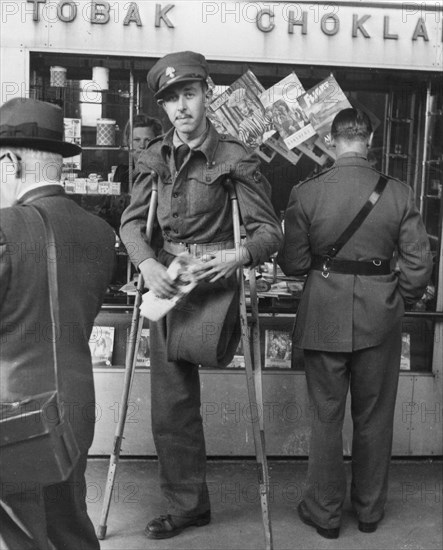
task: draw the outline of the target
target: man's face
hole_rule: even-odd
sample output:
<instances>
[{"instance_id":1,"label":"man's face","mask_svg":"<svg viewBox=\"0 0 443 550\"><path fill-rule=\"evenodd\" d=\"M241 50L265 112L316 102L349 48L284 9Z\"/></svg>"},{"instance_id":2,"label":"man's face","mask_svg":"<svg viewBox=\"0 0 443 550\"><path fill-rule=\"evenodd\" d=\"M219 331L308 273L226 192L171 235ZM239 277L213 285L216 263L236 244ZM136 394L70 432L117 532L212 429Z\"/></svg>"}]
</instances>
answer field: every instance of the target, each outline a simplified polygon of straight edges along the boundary
<instances>
[{"instance_id":1,"label":"man's face","mask_svg":"<svg viewBox=\"0 0 443 550\"><path fill-rule=\"evenodd\" d=\"M188 137L188 139L193 139L202 133L206 127L205 92L201 82L187 82L174 86L164 94L161 103L171 122L179 133Z\"/></svg>"},{"instance_id":2,"label":"man's face","mask_svg":"<svg viewBox=\"0 0 443 550\"><path fill-rule=\"evenodd\" d=\"M20 180L17 176L17 168L15 164L17 157L15 157L13 152L9 149L4 148L0 148L0 168L1 172L0 191L0 209L12 206L15 202L17 197Z\"/></svg>"}]
</instances>

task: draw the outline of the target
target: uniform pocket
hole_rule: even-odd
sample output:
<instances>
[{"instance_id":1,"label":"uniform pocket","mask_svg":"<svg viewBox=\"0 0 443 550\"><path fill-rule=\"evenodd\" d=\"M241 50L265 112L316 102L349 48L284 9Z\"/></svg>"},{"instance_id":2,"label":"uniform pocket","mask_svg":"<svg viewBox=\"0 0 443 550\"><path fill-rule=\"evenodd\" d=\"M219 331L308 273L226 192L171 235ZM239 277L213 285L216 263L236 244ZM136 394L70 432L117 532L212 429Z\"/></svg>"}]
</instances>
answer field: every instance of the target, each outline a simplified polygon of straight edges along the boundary
<instances>
[{"instance_id":1,"label":"uniform pocket","mask_svg":"<svg viewBox=\"0 0 443 550\"><path fill-rule=\"evenodd\" d=\"M189 175L187 184L188 212L190 216L197 216L217 211L225 206L228 196L227 191L223 184L226 174L221 175L206 172L199 175Z\"/></svg>"}]
</instances>

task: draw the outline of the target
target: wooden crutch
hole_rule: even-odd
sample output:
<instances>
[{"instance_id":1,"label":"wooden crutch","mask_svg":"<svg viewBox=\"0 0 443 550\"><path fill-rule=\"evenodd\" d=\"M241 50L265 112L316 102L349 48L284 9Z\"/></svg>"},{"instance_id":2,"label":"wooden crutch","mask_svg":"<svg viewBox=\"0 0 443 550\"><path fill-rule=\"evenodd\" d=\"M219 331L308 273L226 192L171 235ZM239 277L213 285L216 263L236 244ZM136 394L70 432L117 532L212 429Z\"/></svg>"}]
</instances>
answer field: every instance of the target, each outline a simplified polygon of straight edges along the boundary
<instances>
[{"instance_id":1,"label":"wooden crutch","mask_svg":"<svg viewBox=\"0 0 443 550\"><path fill-rule=\"evenodd\" d=\"M143 318L140 314L140 308L142 297L142 292L144 284L141 272L138 277L133 313L131 322L129 339L125 362L125 376L121 401L122 405L115 433L113 450L110 456L110 461L108 470L107 481L99 524L97 530L97 538L102 541L106 536L107 526L107 522L115 479L117 466L119 459L121 448L128 407L128 403L134 375L138 348L140 340L143 323ZM152 189L146 227L146 236L149 243L152 238L153 228L156 217L158 190L157 182L153 176Z\"/></svg>"},{"instance_id":2,"label":"wooden crutch","mask_svg":"<svg viewBox=\"0 0 443 550\"><path fill-rule=\"evenodd\" d=\"M262 375L259 327L258 304L256 285L255 268L249 269L251 312L251 320L252 354L248 326L243 268L239 268L237 275L239 287L241 334L244 353L248 395L251 411L252 427L258 471L261 508L265 539L265 550L272 550L273 546L272 529L269 502L269 488L270 484L265 447L265 441L263 413ZM238 253L241 245L240 228L240 215L237 196L233 182L229 180L226 185L229 191L232 209L235 247ZM257 411L258 419L252 409L255 404Z\"/></svg>"}]
</instances>

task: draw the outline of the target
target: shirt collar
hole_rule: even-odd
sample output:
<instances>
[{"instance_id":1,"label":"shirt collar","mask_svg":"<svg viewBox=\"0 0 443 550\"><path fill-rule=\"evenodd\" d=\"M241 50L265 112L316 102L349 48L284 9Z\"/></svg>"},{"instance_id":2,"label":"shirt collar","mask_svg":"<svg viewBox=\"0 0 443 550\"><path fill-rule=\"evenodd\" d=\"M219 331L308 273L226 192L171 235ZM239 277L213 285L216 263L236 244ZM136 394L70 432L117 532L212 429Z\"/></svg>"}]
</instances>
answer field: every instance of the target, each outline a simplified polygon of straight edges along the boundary
<instances>
[{"instance_id":1,"label":"shirt collar","mask_svg":"<svg viewBox=\"0 0 443 550\"><path fill-rule=\"evenodd\" d=\"M348 152L341 155L336 159L335 164L339 166L348 165L356 165L354 164L363 165L367 165L369 164L366 156L365 156L360 153L354 152Z\"/></svg>"},{"instance_id":2,"label":"shirt collar","mask_svg":"<svg viewBox=\"0 0 443 550\"><path fill-rule=\"evenodd\" d=\"M211 123L207 118L207 124L208 126L207 131L202 138L202 140L199 144L200 137L196 141L194 147L191 141L191 148L196 151L200 151L205 155L207 162L212 162L219 142L219 135ZM176 144L174 140L174 135L175 131L172 127L165 135L162 142L161 149L162 155L165 160L166 158Z\"/></svg>"}]
</instances>

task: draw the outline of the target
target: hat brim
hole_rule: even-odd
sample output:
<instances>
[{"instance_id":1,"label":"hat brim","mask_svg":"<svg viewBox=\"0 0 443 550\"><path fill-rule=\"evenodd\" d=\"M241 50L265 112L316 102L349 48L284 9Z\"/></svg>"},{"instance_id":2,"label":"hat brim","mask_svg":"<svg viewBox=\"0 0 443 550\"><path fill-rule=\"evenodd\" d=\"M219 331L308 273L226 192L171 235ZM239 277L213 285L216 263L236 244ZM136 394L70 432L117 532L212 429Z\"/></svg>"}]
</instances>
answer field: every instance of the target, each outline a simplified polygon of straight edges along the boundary
<instances>
[{"instance_id":1,"label":"hat brim","mask_svg":"<svg viewBox=\"0 0 443 550\"><path fill-rule=\"evenodd\" d=\"M11 137L0 137L0 147L6 146L8 145L16 147L22 147L61 154L63 158L72 157L80 154L82 151L81 147L75 144L67 142L41 138L17 137Z\"/></svg>"},{"instance_id":2,"label":"hat brim","mask_svg":"<svg viewBox=\"0 0 443 550\"><path fill-rule=\"evenodd\" d=\"M195 81L205 82L205 77L201 76L197 76L193 77L192 76L182 75L183 76L178 76L168 81L166 85L153 95L157 99L161 99L165 92L173 86L178 83L187 82L197 82Z\"/></svg>"}]
</instances>

